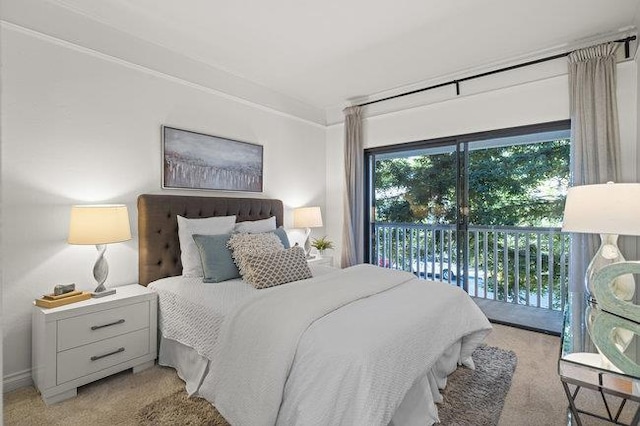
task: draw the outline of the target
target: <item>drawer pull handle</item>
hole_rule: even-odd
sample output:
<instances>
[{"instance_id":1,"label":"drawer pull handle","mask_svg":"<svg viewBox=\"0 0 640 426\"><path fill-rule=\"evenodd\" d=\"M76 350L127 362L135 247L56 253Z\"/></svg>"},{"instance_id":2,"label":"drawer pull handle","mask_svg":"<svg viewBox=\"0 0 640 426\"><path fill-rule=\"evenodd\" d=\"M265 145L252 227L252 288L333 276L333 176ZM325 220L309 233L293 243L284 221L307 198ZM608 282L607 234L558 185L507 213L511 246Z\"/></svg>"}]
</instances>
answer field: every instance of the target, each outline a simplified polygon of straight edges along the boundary
<instances>
[{"instance_id":1,"label":"drawer pull handle","mask_svg":"<svg viewBox=\"0 0 640 426\"><path fill-rule=\"evenodd\" d=\"M109 356L114 355L118 353L126 351L125 350L124 346L112 352L103 355L95 356L90 357L91 361L95 361Z\"/></svg>"},{"instance_id":2,"label":"drawer pull handle","mask_svg":"<svg viewBox=\"0 0 640 426\"><path fill-rule=\"evenodd\" d=\"M120 319L120 320L110 323L102 325L94 326L91 327L91 330L96 330L107 327L124 323L125 321L125 319Z\"/></svg>"}]
</instances>

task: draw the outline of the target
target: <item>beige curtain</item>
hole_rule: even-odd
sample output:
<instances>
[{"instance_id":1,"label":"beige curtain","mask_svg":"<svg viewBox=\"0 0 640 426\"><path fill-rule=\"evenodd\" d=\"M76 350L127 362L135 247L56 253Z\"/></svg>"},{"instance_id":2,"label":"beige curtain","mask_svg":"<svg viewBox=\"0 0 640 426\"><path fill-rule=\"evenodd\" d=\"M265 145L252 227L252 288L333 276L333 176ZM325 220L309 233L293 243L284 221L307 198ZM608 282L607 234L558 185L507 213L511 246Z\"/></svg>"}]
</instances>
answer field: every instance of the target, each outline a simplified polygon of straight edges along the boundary
<instances>
[{"instance_id":1,"label":"beige curtain","mask_svg":"<svg viewBox=\"0 0 640 426\"><path fill-rule=\"evenodd\" d=\"M344 157L345 181L344 204L344 221L342 251L341 263L343 268L364 262L364 238L363 234L364 206L364 184L363 165L364 159L362 129L361 107L357 106L347 107L344 111L345 117L345 145Z\"/></svg>"},{"instance_id":2,"label":"beige curtain","mask_svg":"<svg viewBox=\"0 0 640 426\"><path fill-rule=\"evenodd\" d=\"M616 91L616 57L617 43L609 43L575 51L568 56L571 126L571 174L572 186L620 181L620 147ZM573 234L572 241L569 274L571 291L584 291L584 275L590 260L596 252L599 237L580 234Z\"/></svg>"}]
</instances>

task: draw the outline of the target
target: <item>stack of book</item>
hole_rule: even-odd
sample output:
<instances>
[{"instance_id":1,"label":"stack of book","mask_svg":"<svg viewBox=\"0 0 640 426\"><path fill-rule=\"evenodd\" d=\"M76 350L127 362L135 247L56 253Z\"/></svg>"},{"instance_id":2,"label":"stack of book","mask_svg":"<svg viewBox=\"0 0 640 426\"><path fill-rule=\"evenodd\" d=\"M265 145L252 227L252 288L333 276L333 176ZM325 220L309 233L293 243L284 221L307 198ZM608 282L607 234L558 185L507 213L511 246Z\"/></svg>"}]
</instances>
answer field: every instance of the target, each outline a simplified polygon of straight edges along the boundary
<instances>
[{"instance_id":1,"label":"stack of book","mask_svg":"<svg viewBox=\"0 0 640 426\"><path fill-rule=\"evenodd\" d=\"M57 295L53 294L49 294L35 300L35 304L40 307L47 308L52 308L84 300L91 298L91 292L87 292L76 290L65 293Z\"/></svg>"}]
</instances>

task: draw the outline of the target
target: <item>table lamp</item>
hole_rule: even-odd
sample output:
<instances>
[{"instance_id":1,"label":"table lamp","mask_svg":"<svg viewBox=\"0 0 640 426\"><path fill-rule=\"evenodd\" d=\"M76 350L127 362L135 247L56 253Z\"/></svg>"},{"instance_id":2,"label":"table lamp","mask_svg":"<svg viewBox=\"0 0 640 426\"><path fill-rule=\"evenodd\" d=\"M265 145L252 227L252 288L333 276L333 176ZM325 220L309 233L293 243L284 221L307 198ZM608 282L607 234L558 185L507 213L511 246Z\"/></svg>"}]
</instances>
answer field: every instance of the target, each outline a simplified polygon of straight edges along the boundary
<instances>
[{"instance_id":1,"label":"table lamp","mask_svg":"<svg viewBox=\"0 0 640 426\"><path fill-rule=\"evenodd\" d=\"M126 241L131 239L130 223L126 205L75 205L71 210L68 243L82 245L95 245L99 253L93 269L93 275L98 284L91 297L102 297L116 293L116 288L107 290L104 285L108 275L108 265L105 256L106 244Z\"/></svg>"},{"instance_id":2,"label":"table lamp","mask_svg":"<svg viewBox=\"0 0 640 426\"><path fill-rule=\"evenodd\" d=\"M310 256L309 254L311 249L310 240L311 227L322 227L323 225L320 207L315 206L313 207L296 208L293 212L294 220L294 228L305 228L305 236L304 249L308 259Z\"/></svg>"},{"instance_id":3,"label":"table lamp","mask_svg":"<svg viewBox=\"0 0 640 426\"><path fill-rule=\"evenodd\" d=\"M607 265L625 261L617 245L618 235L640 235L640 184L636 183L623 184L610 182L606 184L600 184L576 186L569 188L567 194L562 228L562 232L591 233L596 233L600 235L601 243L599 248L588 266L585 276L585 286L591 301L597 302L594 290L594 275ZM629 274L618 275L610 285L612 291L615 296L622 300L628 301L632 300L635 292L635 280L630 270Z\"/></svg>"}]
</instances>

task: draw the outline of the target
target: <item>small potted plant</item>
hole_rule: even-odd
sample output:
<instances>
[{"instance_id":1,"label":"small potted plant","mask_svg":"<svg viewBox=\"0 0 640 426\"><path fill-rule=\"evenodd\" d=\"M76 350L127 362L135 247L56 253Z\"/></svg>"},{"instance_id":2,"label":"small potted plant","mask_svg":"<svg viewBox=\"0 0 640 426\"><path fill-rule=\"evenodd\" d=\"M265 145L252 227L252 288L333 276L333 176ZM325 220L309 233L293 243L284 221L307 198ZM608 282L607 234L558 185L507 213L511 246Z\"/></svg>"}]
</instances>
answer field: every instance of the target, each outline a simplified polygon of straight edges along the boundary
<instances>
[{"instance_id":1,"label":"small potted plant","mask_svg":"<svg viewBox=\"0 0 640 426\"><path fill-rule=\"evenodd\" d=\"M333 242L327 239L327 236L323 236L323 237L315 239L312 240L312 242L311 246L317 249L320 256L324 254L325 250L334 248L333 243Z\"/></svg>"}]
</instances>

